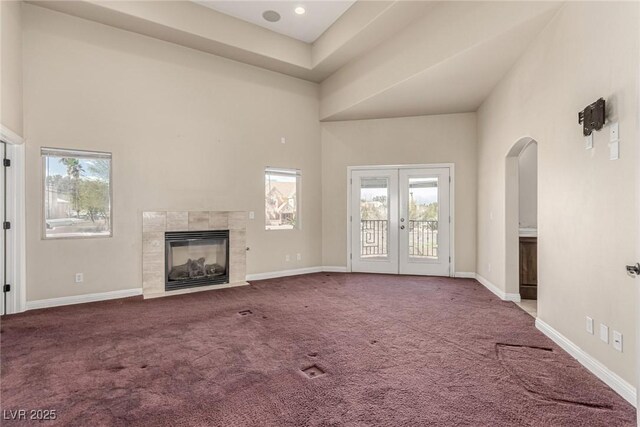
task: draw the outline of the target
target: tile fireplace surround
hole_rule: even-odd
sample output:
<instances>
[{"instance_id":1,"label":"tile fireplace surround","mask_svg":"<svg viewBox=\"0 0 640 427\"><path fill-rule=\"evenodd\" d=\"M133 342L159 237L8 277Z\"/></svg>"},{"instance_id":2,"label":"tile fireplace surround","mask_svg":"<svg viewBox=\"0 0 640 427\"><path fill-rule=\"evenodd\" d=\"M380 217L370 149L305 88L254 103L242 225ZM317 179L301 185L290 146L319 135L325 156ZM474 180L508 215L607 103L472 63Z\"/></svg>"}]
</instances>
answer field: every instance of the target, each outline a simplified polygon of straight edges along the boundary
<instances>
[{"instance_id":1,"label":"tile fireplace surround","mask_svg":"<svg viewBox=\"0 0 640 427\"><path fill-rule=\"evenodd\" d=\"M153 212L143 212L143 240L142 244L143 258L142 262L143 276L143 298L150 298L238 286L247 285L246 278L246 212L240 211L227 212L221 211L155 211ZM190 231L205 231L207 230L229 230L229 283L169 291L165 291L165 232Z\"/></svg>"}]
</instances>

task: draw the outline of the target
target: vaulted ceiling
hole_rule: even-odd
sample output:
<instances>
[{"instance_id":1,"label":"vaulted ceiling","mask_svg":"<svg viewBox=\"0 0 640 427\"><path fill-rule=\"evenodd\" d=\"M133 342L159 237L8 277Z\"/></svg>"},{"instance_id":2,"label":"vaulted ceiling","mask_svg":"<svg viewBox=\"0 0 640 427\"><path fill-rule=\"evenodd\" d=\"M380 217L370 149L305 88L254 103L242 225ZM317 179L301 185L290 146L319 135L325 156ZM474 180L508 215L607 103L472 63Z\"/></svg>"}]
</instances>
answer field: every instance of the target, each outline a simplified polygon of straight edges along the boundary
<instances>
[{"instance_id":1,"label":"vaulted ceiling","mask_svg":"<svg viewBox=\"0 0 640 427\"><path fill-rule=\"evenodd\" d=\"M475 111L497 83L508 71L562 5L558 2L428 1L346 1L323 9L322 2L288 2L305 6L309 32L297 27L299 21L275 28L252 20L262 7L287 9L287 2L278 1L254 2L235 2L208 0L206 6L196 2L174 1L108 1L78 0L74 1L29 1L34 4L278 72L320 84L320 120L348 120Z\"/></svg>"}]
</instances>

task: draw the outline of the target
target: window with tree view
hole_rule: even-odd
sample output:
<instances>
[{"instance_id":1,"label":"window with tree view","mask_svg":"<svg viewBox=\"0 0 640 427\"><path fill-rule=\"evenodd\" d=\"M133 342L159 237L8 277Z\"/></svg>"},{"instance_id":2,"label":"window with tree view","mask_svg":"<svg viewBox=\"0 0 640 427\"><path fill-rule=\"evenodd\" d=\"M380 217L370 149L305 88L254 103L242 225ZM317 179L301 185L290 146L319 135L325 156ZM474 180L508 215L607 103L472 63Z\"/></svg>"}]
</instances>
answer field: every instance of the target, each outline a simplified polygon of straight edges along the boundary
<instances>
[{"instance_id":1,"label":"window with tree view","mask_svg":"<svg viewBox=\"0 0 640 427\"><path fill-rule=\"evenodd\" d=\"M287 169L265 168L265 228L268 230L282 230L298 228L300 224L299 211L300 171L295 169Z\"/></svg>"},{"instance_id":2,"label":"window with tree view","mask_svg":"<svg viewBox=\"0 0 640 427\"><path fill-rule=\"evenodd\" d=\"M44 238L111 236L111 153L70 150L47 148L42 148L41 153L44 171Z\"/></svg>"}]
</instances>

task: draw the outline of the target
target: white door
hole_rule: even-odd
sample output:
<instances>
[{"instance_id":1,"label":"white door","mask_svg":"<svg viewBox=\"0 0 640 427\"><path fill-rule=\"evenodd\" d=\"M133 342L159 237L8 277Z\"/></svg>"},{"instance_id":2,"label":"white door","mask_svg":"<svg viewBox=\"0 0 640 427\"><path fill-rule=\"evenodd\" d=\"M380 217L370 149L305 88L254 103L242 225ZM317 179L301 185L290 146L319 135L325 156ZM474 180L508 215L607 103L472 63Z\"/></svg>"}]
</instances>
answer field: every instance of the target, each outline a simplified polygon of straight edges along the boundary
<instances>
[{"instance_id":1,"label":"white door","mask_svg":"<svg viewBox=\"0 0 640 427\"><path fill-rule=\"evenodd\" d=\"M450 276L450 169L445 167L421 168L406 168L355 170L351 171L351 210L350 223L351 245L350 252L352 272Z\"/></svg>"},{"instance_id":2,"label":"white door","mask_svg":"<svg viewBox=\"0 0 640 427\"><path fill-rule=\"evenodd\" d=\"M0 230L0 250L1 254L0 267L0 277L2 288L0 294L0 315L3 315L7 313L7 293L4 284L8 283L7 267L8 263L7 244L7 231L3 226ZM4 223L6 220L6 182L6 167L3 166L0 172L0 215L1 219L0 223ZM4 142L0 142L0 158L5 159L6 157L6 145Z\"/></svg>"},{"instance_id":3,"label":"white door","mask_svg":"<svg viewBox=\"0 0 640 427\"><path fill-rule=\"evenodd\" d=\"M351 253L351 259L352 271L357 272L388 273L398 274L398 169L381 170L353 171L351 177L351 240L352 244Z\"/></svg>"},{"instance_id":4,"label":"white door","mask_svg":"<svg viewBox=\"0 0 640 427\"><path fill-rule=\"evenodd\" d=\"M399 173L400 199L399 213L400 217L399 244L399 274L408 274L446 276L450 276L450 202L449 198L450 186L450 175L449 168L422 168L420 169L400 169Z\"/></svg>"}]
</instances>

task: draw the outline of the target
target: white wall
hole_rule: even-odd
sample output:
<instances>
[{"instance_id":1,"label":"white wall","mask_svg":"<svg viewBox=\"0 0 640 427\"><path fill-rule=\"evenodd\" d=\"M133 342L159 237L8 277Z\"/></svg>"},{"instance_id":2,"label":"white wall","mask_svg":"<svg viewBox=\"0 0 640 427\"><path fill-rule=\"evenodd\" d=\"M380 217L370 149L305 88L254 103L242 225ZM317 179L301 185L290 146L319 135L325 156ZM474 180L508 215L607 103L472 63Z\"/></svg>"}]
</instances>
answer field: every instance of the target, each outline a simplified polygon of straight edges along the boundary
<instances>
[{"instance_id":1,"label":"white wall","mask_svg":"<svg viewBox=\"0 0 640 427\"><path fill-rule=\"evenodd\" d=\"M635 262L638 231L636 199L637 142L638 138L638 36L640 25L640 4L633 2L568 2L484 103L478 113L478 232L477 271L497 286L507 291L505 261L505 157L513 144L524 136L530 136L538 142L538 314L540 318L631 384L636 384L637 329L636 282L626 275L624 266ZM620 122L621 158L615 161L608 160L608 127L594 135L594 149L585 151L581 128L577 123L577 112L600 97L606 98L609 106L609 120ZM624 352L620 353L585 331L585 315L593 316L597 327L601 322L624 334Z\"/></svg>"},{"instance_id":2,"label":"white wall","mask_svg":"<svg viewBox=\"0 0 640 427\"><path fill-rule=\"evenodd\" d=\"M24 73L25 133L27 140L27 297L29 301L57 297L141 287L141 214L147 210L255 210L257 219L248 223L248 274L321 265L321 236L320 137L318 85L34 6L24 4ZM114 238L71 240L41 240L42 219L40 146L108 151L113 153ZM303 170L302 230L264 231L264 166L294 167ZM302 261L285 262L285 254L302 253ZM84 284L74 284L74 273L84 272Z\"/></svg>"},{"instance_id":3,"label":"white wall","mask_svg":"<svg viewBox=\"0 0 640 427\"><path fill-rule=\"evenodd\" d=\"M534 142L525 147L518 158L518 168L519 188L518 192L519 198L519 226L525 228L537 228L537 146Z\"/></svg>"},{"instance_id":4,"label":"white wall","mask_svg":"<svg viewBox=\"0 0 640 427\"><path fill-rule=\"evenodd\" d=\"M0 1L0 123L22 137L23 129L22 69L22 1Z\"/></svg>"},{"instance_id":5,"label":"white wall","mask_svg":"<svg viewBox=\"0 0 640 427\"><path fill-rule=\"evenodd\" d=\"M455 238L456 272L475 272L476 201L476 113L458 114L387 119L332 122L322 123L323 264L327 266L345 266L347 254L347 166L370 165L448 163L455 163Z\"/></svg>"}]
</instances>

